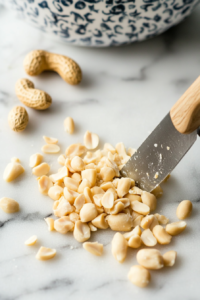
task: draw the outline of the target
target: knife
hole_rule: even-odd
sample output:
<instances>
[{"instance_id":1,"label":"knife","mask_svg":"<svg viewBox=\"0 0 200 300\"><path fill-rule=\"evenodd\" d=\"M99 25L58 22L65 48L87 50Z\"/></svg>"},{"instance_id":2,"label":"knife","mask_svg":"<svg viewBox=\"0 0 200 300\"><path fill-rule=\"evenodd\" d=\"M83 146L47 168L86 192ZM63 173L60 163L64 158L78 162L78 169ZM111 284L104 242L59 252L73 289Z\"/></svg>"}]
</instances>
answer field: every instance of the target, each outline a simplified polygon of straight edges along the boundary
<instances>
[{"instance_id":1,"label":"knife","mask_svg":"<svg viewBox=\"0 0 200 300\"><path fill-rule=\"evenodd\" d=\"M121 176L125 177L129 177L135 180L136 184L142 189L149 192L153 190L168 176L191 147L197 139L197 134L199 134L198 128L200 125L200 75L175 104L166 116L147 138L138 149L131 157L121 170Z\"/></svg>"}]
</instances>

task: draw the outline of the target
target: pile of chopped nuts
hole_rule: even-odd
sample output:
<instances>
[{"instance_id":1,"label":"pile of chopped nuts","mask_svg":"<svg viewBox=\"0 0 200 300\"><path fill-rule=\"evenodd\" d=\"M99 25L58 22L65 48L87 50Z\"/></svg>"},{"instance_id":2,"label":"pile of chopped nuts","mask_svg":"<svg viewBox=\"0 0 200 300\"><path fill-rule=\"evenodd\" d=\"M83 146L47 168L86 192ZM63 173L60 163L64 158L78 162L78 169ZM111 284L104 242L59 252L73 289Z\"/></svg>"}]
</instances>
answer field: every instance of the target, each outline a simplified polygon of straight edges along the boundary
<instances>
[{"instance_id":1,"label":"pile of chopped nuts","mask_svg":"<svg viewBox=\"0 0 200 300\"><path fill-rule=\"evenodd\" d=\"M188 217L192 210L192 203L188 200L181 201L177 209L177 216L181 221L170 223L168 218L157 213L151 213L156 210L157 200L163 193L160 185L151 193L142 190L135 185L135 180L128 178L120 178L120 170L136 150L131 148L126 151L124 144L119 142L114 148L110 143L105 144L103 150L95 150L99 143L98 135L87 131L84 136L84 145L79 143L70 145L63 154L58 157L58 161L61 166L55 174L47 175L50 171L50 166L43 161L43 157L40 153L33 154L30 158L30 165L33 174L37 176L39 190L42 194L47 195L54 201L52 209L56 219L49 217L45 219L49 231L55 230L63 235L73 231L74 239L83 244L83 248L93 254L99 256L103 254L103 245L97 242L85 242L91 238L91 232L109 228L116 232L112 241L112 254L117 261L121 263L126 259L128 247L135 249L145 246L154 248L157 244L168 245L174 236L182 232L186 227L186 222L182 220ZM134 284L140 287L146 287L150 281L149 269L159 270L165 266L174 266L177 255L176 251L170 251L162 255L157 249L145 249L138 250L136 258L139 265L132 266L128 274L128 279ZM21 174L24 170L17 159L13 159L6 169L4 175L5 181L11 181ZM44 136L46 145L41 148L44 153L59 153L58 139ZM16 201L4 197L0 201L0 207L6 212L17 212L19 208ZM41 247L36 255L36 259L45 260L55 257L56 249ZM72 135L74 129L74 122L71 118L67 118L64 123L65 130ZM24 243L29 246L35 244L37 240L37 236L32 236Z\"/></svg>"}]
</instances>

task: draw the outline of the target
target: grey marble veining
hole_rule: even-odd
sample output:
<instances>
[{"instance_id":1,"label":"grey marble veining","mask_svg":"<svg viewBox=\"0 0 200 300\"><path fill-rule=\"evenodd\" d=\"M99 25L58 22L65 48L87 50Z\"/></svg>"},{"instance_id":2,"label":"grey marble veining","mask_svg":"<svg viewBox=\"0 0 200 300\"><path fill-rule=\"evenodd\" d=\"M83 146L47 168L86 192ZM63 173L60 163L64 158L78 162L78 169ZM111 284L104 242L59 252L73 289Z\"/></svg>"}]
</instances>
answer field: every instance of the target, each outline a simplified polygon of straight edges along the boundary
<instances>
[{"instance_id":1,"label":"grey marble veining","mask_svg":"<svg viewBox=\"0 0 200 300\"><path fill-rule=\"evenodd\" d=\"M82 249L82 245L76 242L71 234L65 236L54 232L48 232L43 218L52 214L52 201L38 192L37 183L28 165L30 155L41 150L43 143L42 134L58 137L62 153L69 144L82 141L84 132L90 130L99 134L101 143L110 142L114 145L122 140L125 145L137 148L162 118L166 115L170 108L200 73L200 12L199 8L185 21L164 34L151 40L123 47L104 49L76 48L53 42L47 36L26 24L23 20L17 19L13 13L0 6L0 157L0 175L12 156L18 156L26 170L25 174L12 183L5 183L0 179L0 197L7 196L15 199L20 203L21 211L14 215L7 215L0 210L0 300L52 300L110 299L165 300L200 300L200 258L199 254L200 244L199 230L200 226L200 174L199 155L200 143L199 139L174 171L170 180L163 185L164 195L158 202L157 211L169 217L172 222L176 220L175 210L179 202L184 199L191 199L194 206L193 216L187 221L188 227L182 235L175 237L170 245L164 247L158 246L162 253L173 248L179 253L176 265L172 268L151 272L152 281L147 289L142 290L132 285L127 279L129 268L136 263L135 251L129 248L127 260L122 264L118 264L111 255L111 240L114 232L100 230L92 235L91 241L103 242L105 251L103 257L94 257ZM67 55L75 59L83 69L83 82L77 87L67 85L56 73L44 73L37 77L31 78L37 88L45 90L53 97L53 104L48 111L41 112L27 109L30 117L30 122L25 132L18 135L9 129L7 118L9 110L19 103L14 90L15 82L21 77L28 77L23 70L24 55L33 49L42 49ZM58 254L53 260L46 262L36 261L35 255L40 245L56 248ZM75 119L76 131L71 137L63 131L63 119L69 115ZM45 155L45 161L51 164L52 173L58 169L57 156ZM38 244L32 247L26 247L23 242L34 233L38 236Z\"/></svg>"}]
</instances>

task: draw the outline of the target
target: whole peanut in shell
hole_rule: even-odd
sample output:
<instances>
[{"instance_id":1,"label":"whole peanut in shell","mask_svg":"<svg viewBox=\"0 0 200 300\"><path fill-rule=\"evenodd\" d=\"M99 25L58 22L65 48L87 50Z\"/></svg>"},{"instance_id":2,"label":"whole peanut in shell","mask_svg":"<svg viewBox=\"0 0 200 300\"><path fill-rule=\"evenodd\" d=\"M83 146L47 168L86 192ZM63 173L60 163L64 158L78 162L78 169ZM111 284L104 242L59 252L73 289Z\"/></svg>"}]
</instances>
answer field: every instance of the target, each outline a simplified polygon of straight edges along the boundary
<instances>
[{"instance_id":1,"label":"whole peanut in shell","mask_svg":"<svg viewBox=\"0 0 200 300\"><path fill-rule=\"evenodd\" d=\"M34 85L30 80L26 79L19 79L16 83L15 87L15 91L18 98L23 104L29 107L39 110L44 110L48 108L51 105L52 101L51 97L46 92L34 88Z\"/></svg>"},{"instance_id":2,"label":"whole peanut in shell","mask_svg":"<svg viewBox=\"0 0 200 300\"><path fill-rule=\"evenodd\" d=\"M46 70L49 70L57 72L63 79L63 80L72 85L77 85L75 84L81 83L80 82L82 78L82 74L81 70L79 66L75 61L68 57L63 55L51 53L43 50L34 50L29 53L25 58L24 63L23 63L25 71L28 75L33 76L39 75L41 73Z\"/></svg>"},{"instance_id":3,"label":"whole peanut in shell","mask_svg":"<svg viewBox=\"0 0 200 300\"><path fill-rule=\"evenodd\" d=\"M12 130L16 132L20 132L24 130L27 127L29 119L28 114L25 108L20 106L15 106L10 112L8 118L9 125Z\"/></svg>"}]
</instances>

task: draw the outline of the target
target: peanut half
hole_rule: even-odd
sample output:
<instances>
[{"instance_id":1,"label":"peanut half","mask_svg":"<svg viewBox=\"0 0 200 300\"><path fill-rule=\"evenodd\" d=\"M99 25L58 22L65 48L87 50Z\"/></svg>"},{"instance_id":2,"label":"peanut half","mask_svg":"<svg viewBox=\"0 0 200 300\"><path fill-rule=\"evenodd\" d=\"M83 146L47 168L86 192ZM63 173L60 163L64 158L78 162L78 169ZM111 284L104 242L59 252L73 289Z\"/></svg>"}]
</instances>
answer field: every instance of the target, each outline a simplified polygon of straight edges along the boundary
<instances>
[{"instance_id":1,"label":"peanut half","mask_svg":"<svg viewBox=\"0 0 200 300\"><path fill-rule=\"evenodd\" d=\"M51 105L52 101L51 97L45 92L41 90L35 89L34 86L33 82L27 79L19 79L16 83L15 87L15 91L18 98L23 104L29 107L39 110L43 110L47 109Z\"/></svg>"},{"instance_id":2,"label":"peanut half","mask_svg":"<svg viewBox=\"0 0 200 300\"><path fill-rule=\"evenodd\" d=\"M171 242L172 236L166 232L166 230L160 225L156 225L153 229L153 234L157 240L159 244L164 244L162 245L169 244Z\"/></svg>"},{"instance_id":3,"label":"peanut half","mask_svg":"<svg viewBox=\"0 0 200 300\"><path fill-rule=\"evenodd\" d=\"M143 250L139 250L136 256L138 263L144 267L144 268L157 270L158 269L162 268L164 265L163 256L162 258L161 252L155 249L141 249Z\"/></svg>"},{"instance_id":4,"label":"peanut half","mask_svg":"<svg viewBox=\"0 0 200 300\"><path fill-rule=\"evenodd\" d=\"M14 131L16 132L20 132L22 131L26 128L28 124L29 118L28 114L25 108L20 106L15 106L10 112L8 116L8 120L10 128Z\"/></svg>"},{"instance_id":5,"label":"peanut half","mask_svg":"<svg viewBox=\"0 0 200 300\"><path fill-rule=\"evenodd\" d=\"M167 252L163 255L164 265L165 266L170 267L174 265L176 260L177 254L177 252L172 250Z\"/></svg>"},{"instance_id":6,"label":"peanut half","mask_svg":"<svg viewBox=\"0 0 200 300\"><path fill-rule=\"evenodd\" d=\"M42 151L47 154L55 154L59 152L60 151L60 147L58 145L54 144L47 144L42 147Z\"/></svg>"},{"instance_id":7,"label":"peanut half","mask_svg":"<svg viewBox=\"0 0 200 300\"><path fill-rule=\"evenodd\" d=\"M114 257L117 261L121 263L125 260L127 253L127 242L123 235L121 233L117 232L114 236L112 242L112 253Z\"/></svg>"},{"instance_id":8,"label":"peanut half","mask_svg":"<svg viewBox=\"0 0 200 300\"><path fill-rule=\"evenodd\" d=\"M183 229L184 231L187 225L185 221L178 221L180 222L175 222L168 224L167 225L165 229L168 234L173 235L171 236L177 235L183 231Z\"/></svg>"},{"instance_id":9,"label":"peanut half","mask_svg":"<svg viewBox=\"0 0 200 300\"><path fill-rule=\"evenodd\" d=\"M178 206L176 212L177 217L181 220L186 219L191 213L192 209L193 205L192 207L192 202L189 200L183 200Z\"/></svg>"},{"instance_id":10,"label":"peanut half","mask_svg":"<svg viewBox=\"0 0 200 300\"><path fill-rule=\"evenodd\" d=\"M87 242L83 243L83 248L94 255L99 256L101 256L103 252L103 244L101 244L97 242Z\"/></svg>"},{"instance_id":11,"label":"peanut half","mask_svg":"<svg viewBox=\"0 0 200 300\"><path fill-rule=\"evenodd\" d=\"M128 274L128 279L135 285L142 288L146 287L149 283L151 278L149 271L143 267L139 265L134 265L136 266L132 266Z\"/></svg>"},{"instance_id":12,"label":"peanut half","mask_svg":"<svg viewBox=\"0 0 200 300\"><path fill-rule=\"evenodd\" d=\"M67 117L64 121L64 127L65 131L69 133L70 134L72 134L74 131L74 126L75 128L74 124L74 120L70 117Z\"/></svg>"},{"instance_id":13,"label":"peanut half","mask_svg":"<svg viewBox=\"0 0 200 300\"><path fill-rule=\"evenodd\" d=\"M19 203L16 201L10 198L4 197L0 199L0 207L4 212L9 213L15 213L19 211Z\"/></svg>"},{"instance_id":14,"label":"peanut half","mask_svg":"<svg viewBox=\"0 0 200 300\"><path fill-rule=\"evenodd\" d=\"M79 242L84 242L90 238L90 228L87 224L80 221L77 221L75 224L74 230L73 235L74 233L74 238Z\"/></svg>"},{"instance_id":15,"label":"peanut half","mask_svg":"<svg viewBox=\"0 0 200 300\"><path fill-rule=\"evenodd\" d=\"M63 79L63 80L72 85L77 85L75 84L81 83L80 82L82 78L82 74L81 70L79 66L75 61L68 57L63 55L52 53L42 50L34 50L27 54L27 55L24 60L24 63L23 63L25 71L28 75L33 76L39 75L41 73L46 70L51 70L57 72Z\"/></svg>"}]
</instances>

